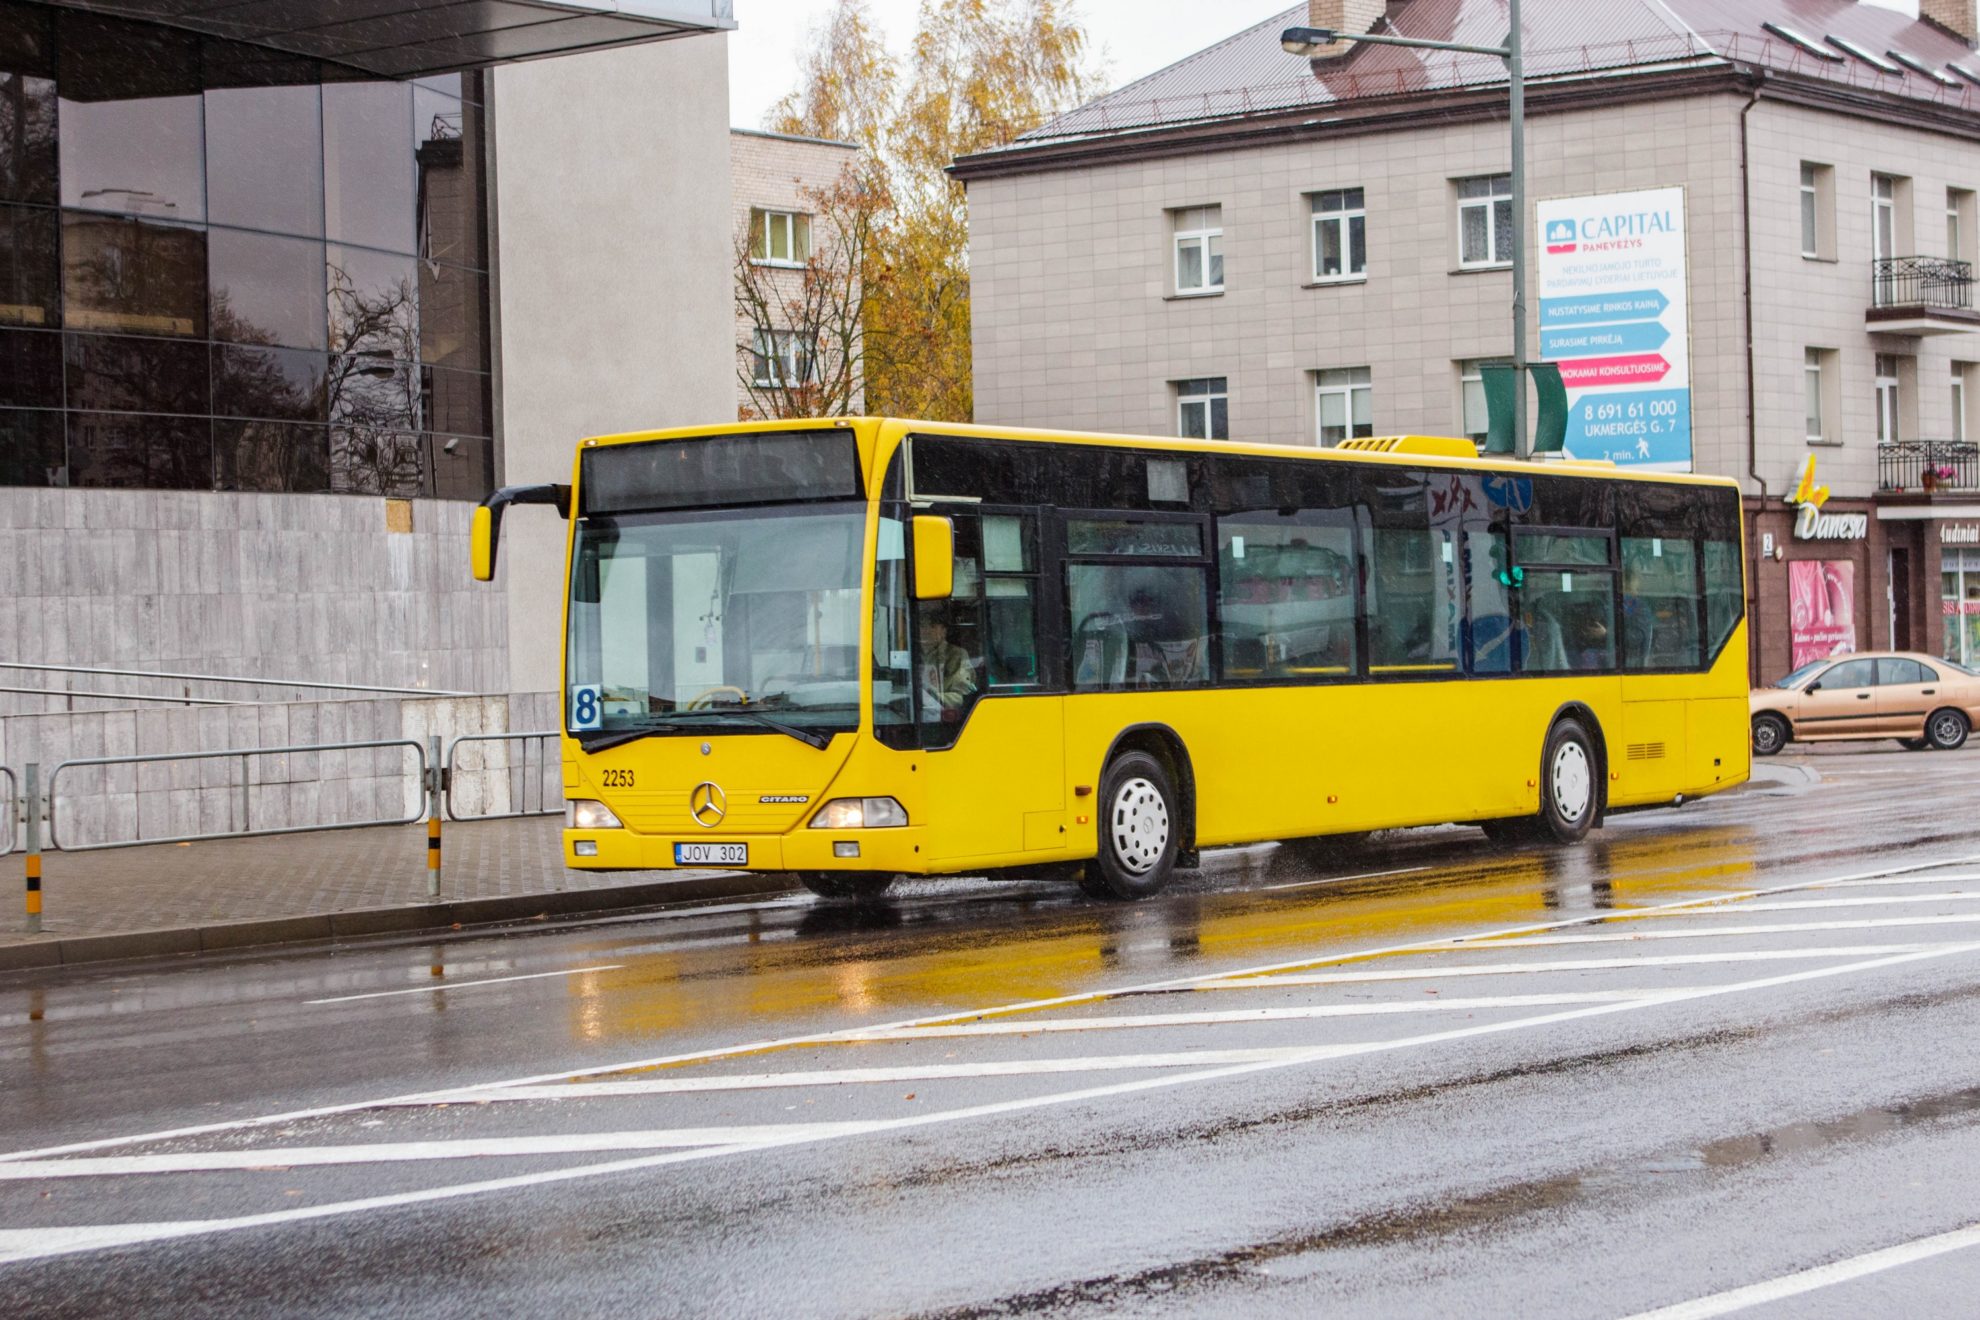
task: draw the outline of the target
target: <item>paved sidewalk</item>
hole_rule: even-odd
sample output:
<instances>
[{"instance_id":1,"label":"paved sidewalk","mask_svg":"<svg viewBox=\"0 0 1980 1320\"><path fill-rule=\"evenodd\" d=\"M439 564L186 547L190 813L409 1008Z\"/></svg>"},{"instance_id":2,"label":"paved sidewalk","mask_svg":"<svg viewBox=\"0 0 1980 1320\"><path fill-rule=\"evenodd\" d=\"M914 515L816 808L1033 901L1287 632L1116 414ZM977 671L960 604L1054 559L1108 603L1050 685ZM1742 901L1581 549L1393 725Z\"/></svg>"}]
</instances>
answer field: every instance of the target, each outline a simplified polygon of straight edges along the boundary
<instances>
[{"instance_id":1,"label":"paved sidewalk","mask_svg":"<svg viewBox=\"0 0 1980 1320\"><path fill-rule=\"evenodd\" d=\"M786 878L710 871L578 872L562 865L559 816L446 824L441 905L428 901L425 826L417 825L44 855L43 934L25 934L22 855L0 860L5 905L0 911L0 969L412 929L697 899L741 892L783 892ZM94 938L158 932L157 940L114 940Z\"/></svg>"}]
</instances>

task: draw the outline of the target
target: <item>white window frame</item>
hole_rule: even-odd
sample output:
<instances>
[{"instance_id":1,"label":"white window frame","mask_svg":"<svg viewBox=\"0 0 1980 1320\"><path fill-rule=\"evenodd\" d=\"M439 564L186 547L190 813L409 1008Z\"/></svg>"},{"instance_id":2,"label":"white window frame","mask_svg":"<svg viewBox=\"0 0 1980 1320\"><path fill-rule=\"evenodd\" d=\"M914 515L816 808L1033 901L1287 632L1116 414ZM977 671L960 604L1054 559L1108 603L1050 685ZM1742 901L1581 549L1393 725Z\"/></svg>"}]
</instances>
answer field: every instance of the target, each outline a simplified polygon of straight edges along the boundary
<instances>
[{"instance_id":1,"label":"white window frame","mask_svg":"<svg viewBox=\"0 0 1980 1320\"><path fill-rule=\"evenodd\" d=\"M1372 372L1366 367L1320 370L1314 374L1315 420L1315 438L1317 447L1330 448L1346 439L1357 438L1357 427L1366 427L1359 435L1373 435ZM1346 422L1343 434L1330 440L1327 435L1325 400L1331 397L1341 398ZM1355 422L1357 395L1366 405L1370 420L1364 424ZM1328 379L1344 376L1349 379Z\"/></svg>"},{"instance_id":2,"label":"white window frame","mask_svg":"<svg viewBox=\"0 0 1980 1320\"><path fill-rule=\"evenodd\" d=\"M1826 382L1824 370L1825 353L1822 349L1806 348L1804 352L1804 402L1806 439L1811 443L1826 443L1828 439L1827 431Z\"/></svg>"},{"instance_id":3,"label":"white window frame","mask_svg":"<svg viewBox=\"0 0 1980 1320\"><path fill-rule=\"evenodd\" d=\"M1174 386L1176 394L1176 433L1179 438L1228 439L1228 416L1229 400L1228 377L1193 377L1175 381ZM1226 417L1226 435L1221 437L1214 435L1214 403L1220 399L1225 403ZM1210 390L1200 393L1183 393L1186 386L1200 381L1222 381L1225 387L1221 390ZM1202 428L1200 432L1191 430L1188 418L1191 410L1200 408Z\"/></svg>"},{"instance_id":4,"label":"white window frame","mask_svg":"<svg viewBox=\"0 0 1980 1320\"><path fill-rule=\"evenodd\" d=\"M1481 368L1488 359L1468 359L1458 361L1460 434L1482 446L1489 432L1489 407ZM1470 425L1474 398L1480 427L1475 432Z\"/></svg>"},{"instance_id":5,"label":"white window frame","mask_svg":"<svg viewBox=\"0 0 1980 1320\"><path fill-rule=\"evenodd\" d=\"M1498 258L1501 222L1498 214L1502 202L1507 213L1507 228L1516 240L1517 227L1511 214L1511 187L1509 174L1461 177L1453 182L1457 197L1457 223L1458 267L1465 270L1503 268L1512 265L1511 257ZM1474 209L1482 210L1485 218L1485 258L1468 260L1465 253L1466 212ZM1487 195L1468 197L1464 195L1465 185L1486 182L1492 189Z\"/></svg>"},{"instance_id":6,"label":"white window frame","mask_svg":"<svg viewBox=\"0 0 1980 1320\"><path fill-rule=\"evenodd\" d=\"M1967 375L1971 364L1955 360L1951 365L1950 396L1952 411L1950 434L1949 438L1955 442L1964 442L1967 438Z\"/></svg>"},{"instance_id":7,"label":"white window frame","mask_svg":"<svg viewBox=\"0 0 1980 1320\"><path fill-rule=\"evenodd\" d=\"M1819 165L1804 161L1800 167L1800 190L1802 245L1802 254L1805 258L1818 259L1821 255L1820 214L1820 180Z\"/></svg>"},{"instance_id":8,"label":"white window frame","mask_svg":"<svg viewBox=\"0 0 1980 1320\"><path fill-rule=\"evenodd\" d=\"M1367 215L1364 187L1322 190L1309 194L1311 215L1311 258L1312 282L1319 284L1366 282L1367 234ZM1336 229L1337 250L1342 254L1343 270L1336 274L1326 274L1322 268L1322 231L1328 227ZM1361 265L1355 267L1352 239L1353 223L1361 220L1362 232ZM1339 210L1319 211L1320 198L1334 194L1341 195L1344 204ZM1362 199L1359 205L1345 205L1346 198L1357 193Z\"/></svg>"},{"instance_id":9,"label":"white window frame","mask_svg":"<svg viewBox=\"0 0 1980 1320\"><path fill-rule=\"evenodd\" d=\"M802 269L808 262L811 215L802 211L757 207L752 209L751 226L753 247L756 228L760 217L764 242L762 255L751 254L752 264L789 269ZM780 227L783 232L785 251L791 255L781 258L774 255L773 233ZM797 253L801 220L806 252L801 257Z\"/></svg>"},{"instance_id":10,"label":"white window frame","mask_svg":"<svg viewBox=\"0 0 1980 1320\"><path fill-rule=\"evenodd\" d=\"M1899 236L1896 201L1898 190L1896 177L1875 172L1872 177L1872 228L1873 260L1892 259L1899 255L1896 251Z\"/></svg>"},{"instance_id":11,"label":"white window frame","mask_svg":"<svg viewBox=\"0 0 1980 1320\"><path fill-rule=\"evenodd\" d=\"M1901 411L1901 368L1896 355L1876 354L1875 359L1875 392L1874 399L1877 443L1896 443L1900 439Z\"/></svg>"},{"instance_id":12,"label":"white window frame","mask_svg":"<svg viewBox=\"0 0 1980 1320\"><path fill-rule=\"evenodd\" d=\"M1222 239L1221 208L1219 208L1219 221L1218 225L1175 230L1172 241L1172 276L1176 297L1206 296L1223 292L1225 287L1222 277ZM1205 282L1199 285L1186 285L1183 281L1183 251L1190 246L1198 248L1200 267ZM1189 211L1209 208L1181 208L1171 213L1177 222ZM1210 283L1214 257L1218 278Z\"/></svg>"},{"instance_id":13,"label":"white window frame","mask_svg":"<svg viewBox=\"0 0 1980 1320\"><path fill-rule=\"evenodd\" d=\"M753 368L751 381L756 387L786 389L818 382L820 372L814 340L809 353L804 352L806 336L797 331L756 329L752 337Z\"/></svg>"}]
</instances>

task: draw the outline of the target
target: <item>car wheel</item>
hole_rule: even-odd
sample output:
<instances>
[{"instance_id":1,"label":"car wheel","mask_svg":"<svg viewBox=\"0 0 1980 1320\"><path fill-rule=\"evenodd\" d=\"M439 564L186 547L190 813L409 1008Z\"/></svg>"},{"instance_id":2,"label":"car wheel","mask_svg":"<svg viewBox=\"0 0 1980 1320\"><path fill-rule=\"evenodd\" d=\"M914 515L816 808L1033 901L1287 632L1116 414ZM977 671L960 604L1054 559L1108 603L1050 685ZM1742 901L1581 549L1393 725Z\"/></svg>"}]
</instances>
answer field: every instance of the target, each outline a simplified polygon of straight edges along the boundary
<instances>
[{"instance_id":1,"label":"car wheel","mask_svg":"<svg viewBox=\"0 0 1980 1320\"><path fill-rule=\"evenodd\" d=\"M1600 765L1591 739L1578 720L1567 718L1558 721L1550 732L1544 749L1541 770L1541 801L1537 819L1541 839L1572 844L1584 838L1592 826L1600 804Z\"/></svg>"},{"instance_id":2,"label":"car wheel","mask_svg":"<svg viewBox=\"0 0 1980 1320\"><path fill-rule=\"evenodd\" d=\"M897 877L886 873L823 872L797 872L797 878L804 887L819 897L832 900L870 901L883 897Z\"/></svg>"},{"instance_id":3,"label":"car wheel","mask_svg":"<svg viewBox=\"0 0 1980 1320\"><path fill-rule=\"evenodd\" d=\"M1101 778L1099 801L1101 813L1097 856L1089 863L1082 888L1094 896L1122 900L1138 899L1158 893L1170 880L1179 849L1180 814L1177 808L1177 796L1167 770L1153 757L1141 752L1128 752L1115 758Z\"/></svg>"},{"instance_id":4,"label":"car wheel","mask_svg":"<svg viewBox=\"0 0 1980 1320\"><path fill-rule=\"evenodd\" d=\"M1967 719L1960 711L1950 708L1943 708L1932 713L1926 721L1926 738L1935 750L1955 750L1963 746L1968 736L1969 726Z\"/></svg>"},{"instance_id":5,"label":"car wheel","mask_svg":"<svg viewBox=\"0 0 1980 1320\"><path fill-rule=\"evenodd\" d=\"M1931 750L1932 744L1928 739L1920 738L1905 738L1899 740L1902 747L1911 751L1918 751Z\"/></svg>"},{"instance_id":6,"label":"car wheel","mask_svg":"<svg viewBox=\"0 0 1980 1320\"><path fill-rule=\"evenodd\" d=\"M1756 755L1769 756L1776 754L1791 740L1791 733L1786 721L1776 714L1760 714L1752 720L1752 749Z\"/></svg>"}]
</instances>

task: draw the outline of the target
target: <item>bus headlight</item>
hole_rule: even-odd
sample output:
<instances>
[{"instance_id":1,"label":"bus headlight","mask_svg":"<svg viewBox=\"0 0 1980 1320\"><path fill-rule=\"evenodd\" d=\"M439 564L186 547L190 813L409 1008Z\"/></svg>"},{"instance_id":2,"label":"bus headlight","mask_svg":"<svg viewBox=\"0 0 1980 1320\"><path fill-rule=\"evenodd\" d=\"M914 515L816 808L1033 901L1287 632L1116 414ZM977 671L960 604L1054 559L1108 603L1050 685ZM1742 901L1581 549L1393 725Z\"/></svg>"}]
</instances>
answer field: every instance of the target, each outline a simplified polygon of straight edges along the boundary
<instances>
[{"instance_id":1,"label":"bus headlight","mask_svg":"<svg viewBox=\"0 0 1980 1320\"><path fill-rule=\"evenodd\" d=\"M908 823L907 812L893 797L835 798L820 808L810 823L812 829L847 829L905 827Z\"/></svg>"},{"instance_id":2,"label":"bus headlight","mask_svg":"<svg viewBox=\"0 0 1980 1320\"><path fill-rule=\"evenodd\" d=\"M622 822L602 801L579 799L566 801L566 829L622 829Z\"/></svg>"}]
</instances>

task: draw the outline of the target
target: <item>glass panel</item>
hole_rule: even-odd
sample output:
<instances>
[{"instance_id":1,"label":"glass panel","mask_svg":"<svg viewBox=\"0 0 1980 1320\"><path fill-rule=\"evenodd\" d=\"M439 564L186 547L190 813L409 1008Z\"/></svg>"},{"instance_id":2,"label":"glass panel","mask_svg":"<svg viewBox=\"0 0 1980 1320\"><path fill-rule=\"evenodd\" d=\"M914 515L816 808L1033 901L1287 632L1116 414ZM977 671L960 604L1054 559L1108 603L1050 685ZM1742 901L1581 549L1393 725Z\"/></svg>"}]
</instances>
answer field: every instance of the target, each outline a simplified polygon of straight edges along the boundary
<instances>
[{"instance_id":1,"label":"glass panel","mask_svg":"<svg viewBox=\"0 0 1980 1320\"><path fill-rule=\"evenodd\" d=\"M1495 262L1511 262L1513 258L1513 247L1512 206L1510 200L1502 200L1494 203L1493 218L1494 238L1493 247Z\"/></svg>"},{"instance_id":2,"label":"glass panel","mask_svg":"<svg viewBox=\"0 0 1980 1320\"><path fill-rule=\"evenodd\" d=\"M1194 522L1165 522L1122 520L1072 519L1067 521L1068 551L1076 555L1129 555L1200 556L1202 552L1202 528Z\"/></svg>"},{"instance_id":3,"label":"glass panel","mask_svg":"<svg viewBox=\"0 0 1980 1320\"><path fill-rule=\"evenodd\" d=\"M1349 243L1349 273L1360 274L1365 272L1367 259L1366 222L1364 217L1357 215L1348 220L1350 238Z\"/></svg>"},{"instance_id":4,"label":"glass panel","mask_svg":"<svg viewBox=\"0 0 1980 1320\"><path fill-rule=\"evenodd\" d=\"M211 223L315 237L323 235L323 131L319 88L314 84L303 86L244 87L208 91L205 95L207 214Z\"/></svg>"},{"instance_id":5,"label":"glass panel","mask_svg":"<svg viewBox=\"0 0 1980 1320\"><path fill-rule=\"evenodd\" d=\"M1225 678L1240 680L1271 677L1304 680L1352 674L1356 665L1352 530L1326 514L1312 511L1290 514L1246 513L1219 520L1220 599L1218 613Z\"/></svg>"},{"instance_id":6,"label":"glass panel","mask_svg":"<svg viewBox=\"0 0 1980 1320\"><path fill-rule=\"evenodd\" d=\"M211 298L210 333L215 340L321 350L326 347L326 302L323 283L325 248L320 241L214 228L208 232Z\"/></svg>"},{"instance_id":7,"label":"glass panel","mask_svg":"<svg viewBox=\"0 0 1980 1320\"><path fill-rule=\"evenodd\" d=\"M484 112L473 102L450 104L415 91L415 144L420 254L426 258L481 269L488 267L481 220L486 202L482 154Z\"/></svg>"},{"instance_id":8,"label":"glass panel","mask_svg":"<svg viewBox=\"0 0 1980 1320\"><path fill-rule=\"evenodd\" d=\"M1691 541L1662 537L1623 537L1620 543L1623 573L1622 590L1623 661L1625 669L1646 670L1697 667L1701 658L1698 631L1699 590L1695 547Z\"/></svg>"},{"instance_id":9,"label":"glass panel","mask_svg":"<svg viewBox=\"0 0 1980 1320\"><path fill-rule=\"evenodd\" d=\"M458 371L442 368L422 367L420 371L423 416L431 430L454 435L491 436L491 378L485 373Z\"/></svg>"},{"instance_id":10,"label":"glass panel","mask_svg":"<svg viewBox=\"0 0 1980 1320\"><path fill-rule=\"evenodd\" d=\"M330 489L335 492L413 498L425 494L421 438L417 433L392 431L384 428L335 426L330 429Z\"/></svg>"},{"instance_id":11,"label":"glass panel","mask_svg":"<svg viewBox=\"0 0 1980 1320\"><path fill-rule=\"evenodd\" d=\"M1348 405L1348 391L1340 390L1324 390L1319 395L1320 416L1323 429L1339 431L1345 434Z\"/></svg>"},{"instance_id":12,"label":"glass panel","mask_svg":"<svg viewBox=\"0 0 1980 1320\"><path fill-rule=\"evenodd\" d=\"M1460 209L1461 231L1461 261L1466 264L1478 264L1488 261L1490 250L1487 231L1488 218L1486 209L1483 205L1464 206Z\"/></svg>"},{"instance_id":13,"label":"glass panel","mask_svg":"<svg viewBox=\"0 0 1980 1320\"><path fill-rule=\"evenodd\" d=\"M1902 658L1881 658L1876 661L1877 667L1877 678L1879 686L1912 686L1921 685L1935 680L1918 661Z\"/></svg>"},{"instance_id":14,"label":"glass panel","mask_svg":"<svg viewBox=\"0 0 1980 1320\"><path fill-rule=\"evenodd\" d=\"M1040 682L1036 632L1036 608L1032 582L1017 578L990 578L985 581L985 607L990 643L987 659L988 680L991 687L1032 685Z\"/></svg>"},{"instance_id":15,"label":"glass panel","mask_svg":"<svg viewBox=\"0 0 1980 1320\"><path fill-rule=\"evenodd\" d=\"M406 254L416 252L414 171L406 150L412 122L411 88L398 83L332 83L323 85L324 190L327 238Z\"/></svg>"},{"instance_id":16,"label":"glass panel","mask_svg":"<svg viewBox=\"0 0 1980 1320\"><path fill-rule=\"evenodd\" d=\"M1462 408L1462 430L1465 435L1477 442L1482 442L1489 432L1489 419L1487 401L1481 377L1469 376L1461 380Z\"/></svg>"},{"instance_id":17,"label":"glass panel","mask_svg":"<svg viewBox=\"0 0 1980 1320\"><path fill-rule=\"evenodd\" d=\"M37 208L0 205L0 324L53 328L59 324L60 308L59 290L60 278L56 212Z\"/></svg>"},{"instance_id":18,"label":"glass panel","mask_svg":"<svg viewBox=\"0 0 1980 1320\"><path fill-rule=\"evenodd\" d=\"M487 299L487 279L484 275L453 266L424 262L417 263L418 293L419 357L422 362L479 371L486 369L487 349L483 332Z\"/></svg>"},{"instance_id":19,"label":"glass panel","mask_svg":"<svg viewBox=\"0 0 1980 1320\"><path fill-rule=\"evenodd\" d=\"M1184 290L1203 288L1203 255L1201 239L1179 240L1177 247L1178 271L1178 288Z\"/></svg>"},{"instance_id":20,"label":"glass panel","mask_svg":"<svg viewBox=\"0 0 1980 1320\"><path fill-rule=\"evenodd\" d=\"M1472 674L1504 674L1512 672L1515 664L1515 631L1513 625L1509 570L1511 565L1504 532L1468 531L1465 535L1465 574L1469 599L1468 667Z\"/></svg>"},{"instance_id":21,"label":"glass panel","mask_svg":"<svg viewBox=\"0 0 1980 1320\"><path fill-rule=\"evenodd\" d=\"M0 75L0 199L53 206L57 201L57 86L52 79L11 72Z\"/></svg>"},{"instance_id":22,"label":"glass panel","mask_svg":"<svg viewBox=\"0 0 1980 1320\"><path fill-rule=\"evenodd\" d=\"M490 438L429 434L424 437L430 473L430 494L439 499L480 500L493 486L493 442Z\"/></svg>"},{"instance_id":23,"label":"glass panel","mask_svg":"<svg viewBox=\"0 0 1980 1320\"><path fill-rule=\"evenodd\" d=\"M872 697L875 734L886 746L902 746L914 721L911 636L906 548L906 523L904 517L883 513L878 523L874 593ZM899 458L895 458L895 477L899 476Z\"/></svg>"},{"instance_id":24,"label":"glass panel","mask_svg":"<svg viewBox=\"0 0 1980 1320\"><path fill-rule=\"evenodd\" d=\"M1322 278L1337 276L1343 273L1343 263L1341 225L1339 220L1323 220L1316 224L1319 247L1318 275Z\"/></svg>"},{"instance_id":25,"label":"glass panel","mask_svg":"<svg viewBox=\"0 0 1980 1320\"><path fill-rule=\"evenodd\" d=\"M64 397L63 338L58 334L44 331L0 330L0 405L9 408L61 408Z\"/></svg>"},{"instance_id":26,"label":"glass panel","mask_svg":"<svg viewBox=\"0 0 1980 1320\"><path fill-rule=\"evenodd\" d=\"M409 361L418 359L418 280L416 259L332 244L327 250L328 276L329 346L332 351Z\"/></svg>"},{"instance_id":27,"label":"glass panel","mask_svg":"<svg viewBox=\"0 0 1980 1320\"><path fill-rule=\"evenodd\" d=\"M1517 540L1518 560L1523 567L1537 564L1556 565L1606 565L1610 563L1609 541L1607 536L1588 534L1521 533Z\"/></svg>"},{"instance_id":28,"label":"glass panel","mask_svg":"<svg viewBox=\"0 0 1980 1320\"><path fill-rule=\"evenodd\" d=\"M210 489L213 484L212 439L208 419L81 412L66 415L71 484L76 486L154 489Z\"/></svg>"},{"instance_id":29,"label":"glass panel","mask_svg":"<svg viewBox=\"0 0 1980 1320\"><path fill-rule=\"evenodd\" d=\"M1707 625L1709 642L1708 659L1714 659L1729 640L1744 612L1744 592L1740 546L1736 542L1709 541L1704 544Z\"/></svg>"},{"instance_id":30,"label":"glass panel","mask_svg":"<svg viewBox=\"0 0 1980 1320\"><path fill-rule=\"evenodd\" d=\"M1370 674L1451 671L1457 670L1460 656L1460 610L1454 534L1449 530L1407 527L1376 527L1367 532L1366 551L1370 566L1367 587L1369 670Z\"/></svg>"},{"instance_id":31,"label":"glass panel","mask_svg":"<svg viewBox=\"0 0 1980 1320\"><path fill-rule=\"evenodd\" d=\"M1870 659L1843 661L1819 676L1818 681L1824 691L1861 689L1876 686L1875 661Z\"/></svg>"},{"instance_id":32,"label":"glass panel","mask_svg":"<svg viewBox=\"0 0 1980 1320\"><path fill-rule=\"evenodd\" d=\"M60 21L61 62L59 152L62 205L181 221L199 221L205 216L203 142L197 37L167 27L120 23L67 12Z\"/></svg>"},{"instance_id":33,"label":"glass panel","mask_svg":"<svg viewBox=\"0 0 1980 1320\"><path fill-rule=\"evenodd\" d=\"M1224 440L1229 438L1228 417L1228 399L1219 395L1211 400L1210 439Z\"/></svg>"},{"instance_id":34,"label":"glass panel","mask_svg":"<svg viewBox=\"0 0 1980 1320\"><path fill-rule=\"evenodd\" d=\"M1526 639L1524 667L1529 672L1614 670L1616 658L1611 624L1614 617L1615 579L1613 573L1529 568L1520 583L1519 600Z\"/></svg>"},{"instance_id":35,"label":"glass panel","mask_svg":"<svg viewBox=\"0 0 1980 1320\"><path fill-rule=\"evenodd\" d=\"M1068 566L1074 684L1080 689L1158 687L1201 684L1209 681L1206 576L1201 568L1169 565L1109 565L1075 564Z\"/></svg>"},{"instance_id":36,"label":"glass panel","mask_svg":"<svg viewBox=\"0 0 1980 1320\"><path fill-rule=\"evenodd\" d=\"M326 388L328 417L332 422L373 431L417 430L422 428L420 381L416 368L371 356L330 355Z\"/></svg>"},{"instance_id":37,"label":"glass panel","mask_svg":"<svg viewBox=\"0 0 1980 1320\"><path fill-rule=\"evenodd\" d=\"M61 486L69 484L65 459L64 414L58 411L36 411L0 409L0 486Z\"/></svg>"},{"instance_id":38,"label":"glass panel","mask_svg":"<svg viewBox=\"0 0 1980 1320\"><path fill-rule=\"evenodd\" d=\"M1033 570L1031 540L1027 526L1028 520L1017 515L985 515L982 520L982 530L985 572L994 573L1025 573Z\"/></svg>"},{"instance_id":39,"label":"glass panel","mask_svg":"<svg viewBox=\"0 0 1980 1320\"><path fill-rule=\"evenodd\" d=\"M69 211L62 214L64 321L68 329L195 337L203 337L206 329L206 234L200 230L154 222Z\"/></svg>"},{"instance_id":40,"label":"glass panel","mask_svg":"<svg viewBox=\"0 0 1980 1320\"><path fill-rule=\"evenodd\" d=\"M328 357L321 353L281 348L213 345L213 412L219 416L321 422L327 418Z\"/></svg>"},{"instance_id":41,"label":"glass panel","mask_svg":"<svg viewBox=\"0 0 1980 1320\"><path fill-rule=\"evenodd\" d=\"M1212 235L1206 241L1209 254L1209 269L1208 284L1214 288L1221 288L1224 282L1224 274L1221 235Z\"/></svg>"},{"instance_id":42,"label":"glass panel","mask_svg":"<svg viewBox=\"0 0 1980 1320\"><path fill-rule=\"evenodd\" d=\"M1186 438L1208 438L1207 400L1183 400L1179 406L1179 436Z\"/></svg>"},{"instance_id":43,"label":"glass panel","mask_svg":"<svg viewBox=\"0 0 1980 1320\"><path fill-rule=\"evenodd\" d=\"M268 421L218 420L213 423L219 489L309 494L329 490L327 427Z\"/></svg>"},{"instance_id":44,"label":"glass panel","mask_svg":"<svg viewBox=\"0 0 1980 1320\"><path fill-rule=\"evenodd\" d=\"M205 344L159 339L70 334L64 336L68 406L75 409L148 413L207 414L210 396L208 350Z\"/></svg>"}]
</instances>

